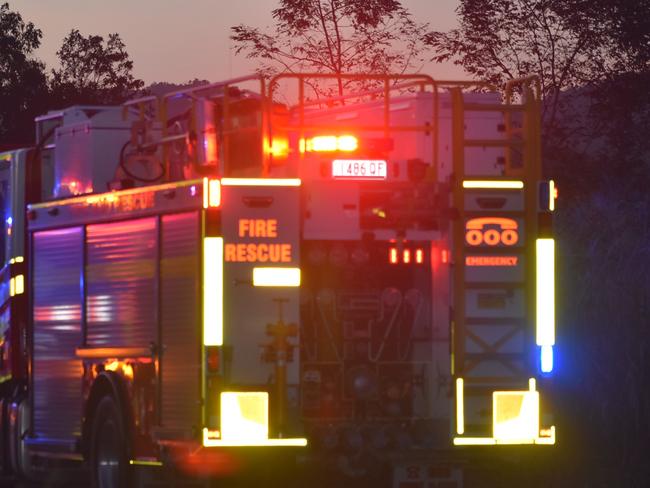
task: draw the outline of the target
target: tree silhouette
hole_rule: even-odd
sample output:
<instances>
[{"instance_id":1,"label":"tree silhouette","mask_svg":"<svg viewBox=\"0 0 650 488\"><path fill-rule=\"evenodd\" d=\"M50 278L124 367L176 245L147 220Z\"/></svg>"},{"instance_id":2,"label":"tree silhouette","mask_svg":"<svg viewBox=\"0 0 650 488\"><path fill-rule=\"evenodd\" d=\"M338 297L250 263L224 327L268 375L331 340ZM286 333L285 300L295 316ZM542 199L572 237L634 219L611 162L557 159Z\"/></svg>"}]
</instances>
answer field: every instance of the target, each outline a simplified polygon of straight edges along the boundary
<instances>
[{"instance_id":1,"label":"tree silhouette","mask_svg":"<svg viewBox=\"0 0 650 488\"><path fill-rule=\"evenodd\" d=\"M603 78L606 73L613 68L612 61L606 54L609 39L602 23L579 10L566 7L571 3L563 0L462 0L458 10L460 27L447 32L430 32L425 41L434 49L433 61L452 61L474 77L487 80L499 86L509 79L517 78L534 73L540 77L543 96L546 100L544 118L547 126L554 126L559 109L561 92L570 88L580 87Z\"/></svg>"},{"instance_id":2,"label":"tree silhouette","mask_svg":"<svg viewBox=\"0 0 650 488\"><path fill-rule=\"evenodd\" d=\"M52 70L51 88L54 98L61 107L76 104L120 104L141 90L145 83L132 75L133 63L128 54L125 45L118 34L110 34L107 40L98 35L83 36L77 29L73 29L65 38L61 47L57 52L61 65L59 69Z\"/></svg>"},{"instance_id":3,"label":"tree silhouette","mask_svg":"<svg viewBox=\"0 0 650 488\"><path fill-rule=\"evenodd\" d=\"M33 53L40 45L42 33L33 23L24 21L19 13L10 10L7 2L0 6L0 142L18 144L30 142L34 137L33 118L43 110L47 101L47 90L44 64L33 57Z\"/></svg>"},{"instance_id":4,"label":"tree silhouette","mask_svg":"<svg viewBox=\"0 0 650 488\"><path fill-rule=\"evenodd\" d=\"M240 25L231 28L236 54L245 53L246 57L261 60L260 72L268 74L280 71L291 72L302 71L339 74L344 73L374 73L401 72L420 67L423 46L421 41L427 26L416 23L406 9L397 0L280 0L280 6L271 12L276 24L271 32L265 32L258 28ZM341 96L349 83L339 78L335 90ZM312 86L318 94L322 87Z\"/></svg>"}]
</instances>

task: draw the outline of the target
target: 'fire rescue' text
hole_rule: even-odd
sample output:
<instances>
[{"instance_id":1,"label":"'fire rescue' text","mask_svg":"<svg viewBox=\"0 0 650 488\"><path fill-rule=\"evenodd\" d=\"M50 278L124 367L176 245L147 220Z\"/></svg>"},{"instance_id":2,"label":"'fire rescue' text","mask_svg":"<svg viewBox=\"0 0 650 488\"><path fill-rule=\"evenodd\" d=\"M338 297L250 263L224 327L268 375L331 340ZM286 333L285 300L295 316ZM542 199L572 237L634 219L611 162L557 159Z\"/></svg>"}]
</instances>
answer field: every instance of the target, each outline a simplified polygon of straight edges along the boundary
<instances>
[{"instance_id":1,"label":"'fire rescue' text","mask_svg":"<svg viewBox=\"0 0 650 488\"><path fill-rule=\"evenodd\" d=\"M226 262L252 262L287 263L292 261L292 245L288 243L264 243L226 243L224 247L224 257ZM274 239L278 237L278 224L277 219L239 219L238 224L238 237L243 238L249 237Z\"/></svg>"}]
</instances>

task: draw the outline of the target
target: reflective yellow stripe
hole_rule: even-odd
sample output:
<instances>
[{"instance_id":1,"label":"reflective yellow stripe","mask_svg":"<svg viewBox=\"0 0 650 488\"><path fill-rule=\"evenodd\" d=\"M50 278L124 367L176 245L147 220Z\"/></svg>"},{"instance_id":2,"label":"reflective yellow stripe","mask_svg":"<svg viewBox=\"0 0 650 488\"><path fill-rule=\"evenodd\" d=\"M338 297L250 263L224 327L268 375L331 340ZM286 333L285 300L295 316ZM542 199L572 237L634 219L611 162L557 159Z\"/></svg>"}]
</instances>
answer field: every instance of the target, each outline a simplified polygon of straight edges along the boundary
<instances>
[{"instance_id":1,"label":"reflective yellow stripe","mask_svg":"<svg viewBox=\"0 0 650 488\"><path fill-rule=\"evenodd\" d=\"M203 266L203 343L207 346L219 346L223 345L223 237L205 237L203 244L204 257Z\"/></svg>"},{"instance_id":2,"label":"reflective yellow stripe","mask_svg":"<svg viewBox=\"0 0 650 488\"><path fill-rule=\"evenodd\" d=\"M296 187L301 185L301 180L296 178L283 179L279 178L223 178L220 183L224 186L296 186Z\"/></svg>"},{"instance_id":3,"label":"reflective yellow stripe","mask_svg":"<svg viewBox=\"0 0 650 488\"><path fill-rule=\"evenodd\" d=\"M548 238L536 240L536 344L542 346L551 346L555 344L555 259L554 239Z\"/></svg>"},{"instance_id":4,"label":"reflective yellow stripe","mask_svg":"<svg viewBox=\"0 0 650 488\"><path fill-rule=\"evenodd\" d=\"M464 180L463 183L463 188L468 189L524 189L524 182L519 180L510 180L506 181L502 180Z\"/></svg>"}]
</instances>

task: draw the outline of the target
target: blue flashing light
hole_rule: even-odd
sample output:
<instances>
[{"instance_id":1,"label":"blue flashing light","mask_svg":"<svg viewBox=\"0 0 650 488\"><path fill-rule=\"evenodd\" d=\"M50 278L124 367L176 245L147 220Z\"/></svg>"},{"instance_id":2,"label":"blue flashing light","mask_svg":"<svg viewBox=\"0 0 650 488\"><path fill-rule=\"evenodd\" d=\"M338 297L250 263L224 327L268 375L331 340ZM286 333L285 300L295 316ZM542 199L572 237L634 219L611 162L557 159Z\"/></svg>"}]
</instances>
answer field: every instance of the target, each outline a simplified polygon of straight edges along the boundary
<instances>
[{"instance_id":1,"label":"blue flashing light","mask_svg":"<svg viewBox=\"0 0 650 488\"><path fill-rule=\"evenodd\" d=\"M551 373L553 370L553 359L554 361L553 352L553 346L549 345L542 345L541 348L541 373Z\"/></svg>"},{"instance_id":2,"label":"blue flashing light","mask_svg":"<svg viewBox=\"0 0 650 488\"><path fill-rule=\"evenodd\" d=\"M9 217L7 217L6 222L9 226L12 226L13 220L11 216Z\"/></svg>"}]
</instances>

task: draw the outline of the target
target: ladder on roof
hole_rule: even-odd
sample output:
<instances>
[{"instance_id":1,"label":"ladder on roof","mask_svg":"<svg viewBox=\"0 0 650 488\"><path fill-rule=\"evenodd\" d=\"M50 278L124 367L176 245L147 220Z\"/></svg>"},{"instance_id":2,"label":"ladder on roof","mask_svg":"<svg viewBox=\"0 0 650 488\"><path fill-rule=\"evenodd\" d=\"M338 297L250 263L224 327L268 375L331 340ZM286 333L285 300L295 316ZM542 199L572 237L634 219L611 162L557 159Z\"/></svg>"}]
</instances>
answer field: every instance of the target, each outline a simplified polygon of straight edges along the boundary
<instances>
[{"instance_id":1,"label":"ladder on roof","mask_svg":"<svg viewBox=\"0 0 650 488\"><path fill-rule=\"evenodd\" d=\"M453 278L452 370L454 378L461 378L464 426L457 428L469 435L492 436L491 396L493 391L527 389L528 378L534 377L537 369L535 339L535 249L538 232L538 184L541 178L540 121L540 92L536 77L510 81L506 88L505 104L465 102L461 87L450 87L452 104L453 204L459 214L453 225L453 249L454 263ZM465 112L489 112L503 114L505 129L504 137L499 139L467 139L465 133ZM468 171L468 148L504 148L505 164L501 175L483 175ZM513 91L519 89L521 103L513 103Z\"/></svg>"}]
</instances>

